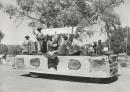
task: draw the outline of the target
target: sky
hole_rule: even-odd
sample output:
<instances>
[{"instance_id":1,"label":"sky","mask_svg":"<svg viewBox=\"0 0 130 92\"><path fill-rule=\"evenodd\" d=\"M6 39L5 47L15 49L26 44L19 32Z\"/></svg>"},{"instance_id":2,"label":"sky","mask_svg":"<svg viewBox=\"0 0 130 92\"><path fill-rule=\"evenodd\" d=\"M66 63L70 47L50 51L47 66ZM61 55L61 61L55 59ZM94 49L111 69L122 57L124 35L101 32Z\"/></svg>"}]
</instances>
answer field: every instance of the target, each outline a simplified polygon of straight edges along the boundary
<instances>
[{"instance_id":1,"label":"sky","mask_svg":"<svg viewBox=\"0 0 130 92\"><path fill-rule=\"evenodd\" d=\"M116 8L115 11L119 16L123 27L128 26L130 26L130 11L129 13L130 9L130 0L124 0L124 4L120 5L120 7Z\"/></svg>"},{"instance_id":2,"label":"sky","mask_svg":"<svg viewBox=\"0 0 130 92\"><path fill-rule=\"evenodd\" d=\"M7 44L22 44L25 35L29 35L31 36L31 40L34 40L34 36L32 34L32 29L28 27L27 27L26 23L22 23L19 25L15 23L14 22L13 20L9 19L9 16L0 11L0 29L5 35L4 40L3 38L2 43ZM119 7L115 9L115 11L119 16L121 20L122 26L130 26L130 11L129 13L130 7L130 0L123 0L126 2ZM1 2L5 3L3 4L10 3L14 2L14 0L0 0L0 2Z\"/></svg>"}]
</instances>

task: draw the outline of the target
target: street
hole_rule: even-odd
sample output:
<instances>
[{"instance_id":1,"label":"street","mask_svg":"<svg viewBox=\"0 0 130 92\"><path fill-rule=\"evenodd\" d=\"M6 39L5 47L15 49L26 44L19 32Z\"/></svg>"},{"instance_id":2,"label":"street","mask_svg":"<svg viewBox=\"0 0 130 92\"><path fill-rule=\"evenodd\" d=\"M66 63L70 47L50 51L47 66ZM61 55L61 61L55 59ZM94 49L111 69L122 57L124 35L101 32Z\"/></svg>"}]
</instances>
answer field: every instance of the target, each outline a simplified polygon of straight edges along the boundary
<instances>
[{"instance_id":1,"label":"street","mask_svg":"<svg viewBox=\"0 0 130 92\"><path fill-rule=\"evenodd\" d=\"M70 79L66 79L66 81L64 77L64 79L59 78L61 79L57 80L59 79L47 78L33 78L28 75L28 72L22 70L12 69L12 67L10 66L4 65L0 65L0 92L129 92L130 90L129 86L130 84L129 77L130 79L130 68L120 68L119 71L120 76L119 76L118 80L115 81L110 83L98 83L78 81L73 81Z\"/></svg>"}]
</instances>

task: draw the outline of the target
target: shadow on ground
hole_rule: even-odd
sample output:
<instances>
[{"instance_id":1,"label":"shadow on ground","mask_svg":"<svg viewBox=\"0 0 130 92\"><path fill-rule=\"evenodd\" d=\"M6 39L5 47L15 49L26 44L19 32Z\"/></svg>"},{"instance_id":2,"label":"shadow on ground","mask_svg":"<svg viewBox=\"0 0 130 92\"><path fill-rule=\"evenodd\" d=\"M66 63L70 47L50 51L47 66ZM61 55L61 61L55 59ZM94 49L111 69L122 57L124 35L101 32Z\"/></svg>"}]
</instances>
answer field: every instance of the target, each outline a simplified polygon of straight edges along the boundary
<instances>
[{"instance_id":1,"label":"shadow on ground","mask_svg":"<svg viewBox=\"0 0 130 92\"><path fill-rule=\"evenodd\" d=\"M41 78L53 80L65 81L76 82L89 83L94 83L103 84L107 84L112 83L118 80L118 76L117 76L110 78L101 78L103 79L99 78L95 78L81 77L67 76L62 75L58 75L44 74L36 74L38 75L37 78ZM20 76L33 78L30 74L25 74Z\"/></svg>"}]
</instances>

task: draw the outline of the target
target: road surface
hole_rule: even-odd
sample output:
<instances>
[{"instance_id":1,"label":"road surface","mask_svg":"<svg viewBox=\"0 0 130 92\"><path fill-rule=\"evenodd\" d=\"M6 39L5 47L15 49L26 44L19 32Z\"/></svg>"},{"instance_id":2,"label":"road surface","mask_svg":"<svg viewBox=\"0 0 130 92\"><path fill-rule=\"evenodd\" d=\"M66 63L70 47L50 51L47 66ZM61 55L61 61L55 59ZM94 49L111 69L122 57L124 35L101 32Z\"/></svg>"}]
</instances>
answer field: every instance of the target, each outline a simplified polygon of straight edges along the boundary
<instances>
[{"instance_id":1,"label":"road surface","mask_svg":"<svg viewBox=\"0 0 130 92\"><path fill-rule=\"evenodd\" d=\"M0 92L130 92L130 68L120 68L119 70L120 75L118 79L118 80L115 81L110 83L100 82L102 83L94 83L90 81L90 82L85 81L82 79L78 79L78 81L74 80L72 79L74 78L51 78L53 77L49 78L45 77L46 78L33 78L28 75L28 72L22 70L12 69L12 67L10 66L4 65L0 65Z\"/></svg>"}]
</instances>

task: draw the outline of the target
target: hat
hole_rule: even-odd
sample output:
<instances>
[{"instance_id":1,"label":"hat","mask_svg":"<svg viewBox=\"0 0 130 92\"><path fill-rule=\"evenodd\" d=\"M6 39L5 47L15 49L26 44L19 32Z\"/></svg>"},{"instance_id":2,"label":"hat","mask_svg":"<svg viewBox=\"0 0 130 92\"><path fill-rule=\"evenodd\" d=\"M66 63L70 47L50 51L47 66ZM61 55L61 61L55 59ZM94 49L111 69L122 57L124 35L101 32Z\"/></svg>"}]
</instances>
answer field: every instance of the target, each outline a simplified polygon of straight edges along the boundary
<instances>
[{"instance_id":1,"label":"hat","mask_svg":"<svg viewBox=\"0 0 130 92\"><path fill-rule=\"evenodd\" d=\"M41 31L42 29L43 28L38 28L37 31Z\"/></svg>"},{"instance_id":2,"label":"hat","mask_svg":"<svg viewBox=\"0 0 130 92\"><path fill-rule=\"evenodd\" d=\"M25 37L26 38L30 38L27 34Z\"/></svg>"}]
</instances>

